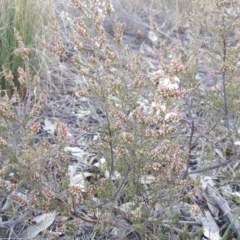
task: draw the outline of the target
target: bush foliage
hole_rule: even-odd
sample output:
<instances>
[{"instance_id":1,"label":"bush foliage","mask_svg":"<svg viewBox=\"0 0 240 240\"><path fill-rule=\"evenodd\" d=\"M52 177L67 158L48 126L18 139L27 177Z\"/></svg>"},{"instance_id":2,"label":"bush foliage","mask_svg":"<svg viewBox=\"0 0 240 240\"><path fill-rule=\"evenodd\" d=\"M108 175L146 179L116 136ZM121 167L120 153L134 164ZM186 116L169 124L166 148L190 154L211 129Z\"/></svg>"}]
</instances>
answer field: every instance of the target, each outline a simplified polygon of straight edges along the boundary
<instances>
[{"instance_id":1,"label":"bush foliage","mask_svg":"<svg viewBox=\"0 0 240 240\"><path fill-rule=\"evenodd\" d=\"M234 208L230 215L225 208L229 199L238 207L237 189L239 177L237 160L239 156L238 147L239 128L238 117L239 95L239 5L238 1L215 0L208 4L203 1L195 1L188 8L189 13L185 17L183 11L187 1L165 4L161 1L152 1L147 23L138 22L139 18L133 15L133 24L123 22L117 13L129 14L127 9L117 1L86 1L70 0L69 13L56 11L49 19L53 34L51 41L43 38L36 44L36 36L44 32L45 10L40 13L42 18L36 17L36 9L32 1L4 1L0 5L5 10L1 17L3 23L0 47L3 51L0 68L2 89L0 107L0 154L1 163L0 176L1 210L3 217L0 223L1 237L42 238L51 238L64 235L70 238L84 236L87 222L94 233L110 239L202 239L203 235L212 239L227 239L240 236L237 217L239 213ZM60 65L73 70L80 83L74 91L74 101L79 103L80 108L88 108L87 113L96 121L90 122L83 117L77 125L79 135L84 136L87 143L79 142L63 119L58 119L53 125L46 120L44 113L53 97L41 83L39 68L39 55L29 51L34 47L40 51L40 45L58 57ZM176 13L171 31L162 29L153 5L162 13L167 10ZM132 49L128 41L131 34L142 43L140 49ZM50 124L51 137L39 138L46 124ZM145 10L136 2L131 9L141 16ZM62 37L60 20L64 20L65 38ZM27 221L30 217L37 226L31 226ZM73 155L77 148L82 154ZM150 41L150 45L145 44L144 37ZM18 221L25 215L24 224ZM11 96L3 89L11 89ZM209 189L214 186L212 198ZM77 17L69 16L72 10ZM23 100L21 89L25 89ZM66 37L70 43L65 43ZM223 183L229 188L223 188ZM11 225L15 231L10 231ZM217 178L219 185L214 182Z\"/></svg>"}]
</instances>

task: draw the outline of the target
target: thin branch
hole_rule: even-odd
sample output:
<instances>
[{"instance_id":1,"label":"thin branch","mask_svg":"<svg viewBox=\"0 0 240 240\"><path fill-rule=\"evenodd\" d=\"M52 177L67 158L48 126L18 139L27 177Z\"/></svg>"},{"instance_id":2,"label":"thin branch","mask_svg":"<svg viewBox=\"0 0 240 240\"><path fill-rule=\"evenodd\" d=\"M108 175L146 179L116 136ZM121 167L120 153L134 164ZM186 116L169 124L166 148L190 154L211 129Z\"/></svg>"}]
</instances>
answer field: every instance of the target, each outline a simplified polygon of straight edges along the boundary
<instances>
[{"instance_id":1,"label":"thin branch","mask_svg":"<svg viewBox=\"0 0 240 240\"><path fill-rule=\"evenodd\" d=\"M191 171L192 172L187 172L187 175L194 174L194 173L198 173L210 170L216 169L222 166L225 166L236 160L236 159L240 157L240 152L238 153L229 160L222 163L218 164L208 167L197 170Z\"/></svg>"},{"instance_id":2,"label":"thin branch","mask_svg":"<svg viewBox=\"0 0 240 240\"><path fill-rule=\"evenodd\" d=\"M224 69L222 74L223 86L223 91L224 105L224 109L226 120L228 132L230 130L229 119L228 120L229 115L228 110L227 100L226 85L226 74ZM227 52L226 47L226 41L227 40L223 39L223 63L227 62L226 61L226 56Z\"/></svg>"},{"instance_id":3,"label":"thin branch","mask_svg":"<svg viewBox=\"0 0 240 240\"><path fill-rule=\"evenodd\" d=\"M182 180L186 179L186 177L187 177L190 164L190 160L191 152L193 149L195 145L199 139L199 138L203 136L201 133L198 137L195 137L197 138L193 141L195 142L192 142L193 138L194 130L195 128L194 123L192 120L191 123L191 133L189 141L189 147L188 158L187 162L186 169L183 173L182 176ZM210 133L217 125L218 121L206 132ZM190 124L188 124L189 125L190 127Z\"/></svg>"},{"instance_id":4,"label":"thin branch","mask_svg":"<svg viewBox=\"0 0 240 240\"><path fill-rule=\"evenodd\" d=\"M192 142L194 131L194 122L192 119L191 124L191 132L189 142L188 158L186 166L186 169L184 173L183 172L182 180L186 179L190 164L190 162L191 158L190 160L191 153L192 147L191 149L192 143Z\"/></svg>"},{"instance_id":5,"label":"thin branch","mask_svg":"<svg viewBox=\"0 0 240 240\"><path fill-rule=\"evenodd\" d=\"M110 169L109 178L108 180L110 181L112 177L114 170L114 158L113 147L113 143L112 139L113 135L111 129L111 127L108 111L107 107L106 110L106 114L107 124L108 134L109 138L110 138L108 143L110 148L110 152L111 164Z\"/></svg>"},{"instance_id":6,"label":"thin branch","mask_svg":"<svg viewBox=\"0 0 240 240\"><path fill-rule=\"evenodd\" d=\"M94 219L87 217L82 216L79 214L75 212L71 212L72 215L78 218L79 218L84 221L91 223L97 223L98 221L98 219Z\"/></svg>"}]
</instances>

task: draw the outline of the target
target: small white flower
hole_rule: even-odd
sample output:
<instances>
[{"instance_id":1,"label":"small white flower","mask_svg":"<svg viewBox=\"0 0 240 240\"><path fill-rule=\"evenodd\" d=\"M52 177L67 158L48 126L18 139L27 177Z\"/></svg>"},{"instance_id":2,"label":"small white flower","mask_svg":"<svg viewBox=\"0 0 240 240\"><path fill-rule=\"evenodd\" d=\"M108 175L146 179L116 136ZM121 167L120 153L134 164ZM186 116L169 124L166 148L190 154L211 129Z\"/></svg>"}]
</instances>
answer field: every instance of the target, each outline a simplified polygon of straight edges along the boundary
<instances>
[{"instance_id":1,"label":"small white flower","mask_svg":"<svg viewBox=\"0 0 240 240\"><path fill-rule=\"evenodd\" d=\"M177 113L173 112L169 112L171 113L167 113L165 116L165 121L170 121L172 119L178 118L176 117L178 116Z\"/></svg>"},{"instance_id":2,"label":"small white flower","mask_svg":"<svg viewBox=\"0 0 240 240\"><path fill-rule=\"evenodd\" d=\"M159 105L161 104L157 104L154 102L152 102L149 112L150 115L156 115L156 116L160 115L160 114L165 112L166 110L166 106L165 104Z\"/></svg>"},{"instance_id":3,"label":"small white flower","mask_svg":"<svg viewBox=\"0 0 240 240\"><path fill-rule=\"evenodd\" d=\"M162 85L169 88L171 90L175 90L179 88L178 84L180 81L178 77L174 76L172 79L168 78L166 78L162 81ZM161 83L160 84L161 86Z\"/></svg>"},{"instance_id":4,"label":"small white flower","mask_svg":"<svg viewBox=\"0 0 240 240\"><path fill-rule=\"evenodd\" d=\"M159 83L159 87L165 87L169 89L170 90L175 90L179 88L179 85L178 85L180 81L178 77L177 76L173 76L173 77L168 75L162 70L157 70L153 75L151 79L152 81L156 81Z\"/></svg>"}]
</instances>

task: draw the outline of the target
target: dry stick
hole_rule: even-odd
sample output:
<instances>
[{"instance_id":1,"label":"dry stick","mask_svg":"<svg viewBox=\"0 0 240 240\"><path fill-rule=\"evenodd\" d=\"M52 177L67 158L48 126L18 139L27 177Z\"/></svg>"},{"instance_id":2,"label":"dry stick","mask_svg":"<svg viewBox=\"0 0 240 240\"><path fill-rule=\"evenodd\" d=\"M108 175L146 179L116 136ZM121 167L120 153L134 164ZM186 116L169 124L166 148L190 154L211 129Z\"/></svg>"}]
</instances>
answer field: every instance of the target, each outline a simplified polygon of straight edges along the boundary
<instances>
[{"instance_id":1,"label":"dry stick","mask_svg":"<svg viewBox=\"0 0 240 240\"><path fill-rule=\"evenodd\" d=\"M99 81L101 85L101 93L104 99L103 100L104 104L105 102L105 108L107 123L107 128L109 139L108 143L110 147L111 164L109 176L108 181L112 181L111 180L114 170L114 162L113 145L113 139L112 141L113 134L111 129L111 125L109 115L109 107L107 99L104 93L106 91L102 90L104 89L102 86L102 81ZM97 72L98 76L100 76L98 69Z\"/></svg>"},{"instance_id":2,"label":"dry stick","mask_svg":"<svg viewBox=\"0 0 240 240\"><path fill-rule=\"evenodd\" d=\"M188 158L185 172L183 173L182 180L186 179L190 164L190 158L191 152L192 148L191 150L193 136L194 132L194 122L192 119L191 124L191 132L190 136L189 145Z\"/></svg>"},{"instance_id":3,"label":"dry stick","mask_svg":"<svg viewBox=\"0 0 240 240\"><path fill-rule=\"evenodd\" d=\"M95 219L88 217L83 216L79 214L76 210L75 202L73 198L72 199L73 210L69 211L71 212L71 215L76 216L74 217L80 218L80 219L90 223L97 223L97 219Z\"/></svg>"},{"instance_id":4,"label":"dry stick","mask_svg":"<svg viewBox=\"0 0 240 240\"><path fill-rule=\"evenodd\" d=\"M96 223L99 221L97 219L89 218L90 217L85 217L73 211L71 211L71 215L81 219L81 220L91 223Z\"/></svg>"},{"instance_id":5,"label":"dry stick","mask_svg":"<svg viewBox=\"0 0 240 240\"><path fill-rule=\"evenodd\" d=\"M111 130L111 126L108 112L108 108L107 107L106 112L107 124L108 134L110 138L108 142L108 143L110 147L111 163L110 171L109 176L108 182L109 180L110 182L114 171L114 160L113 145L113 141L112 139L113 135ZM106 99L105 101L107 101Z\"/></svg>"},{"instance_id":6,"label":"dry stick","mask_svg":"<svg viewBox=\"0 0 240 240\"><path fill-rule=\"evenodd\" d=\"M199 134L198 138L197 136L194 142L192 143L191 150L192 150L199 139L200 137L205 136L203 134ZM206 132L209 133L217 126L217 125L219 121L218 121Z\"/></svg>"},{"instance_id":7,"label":"dry stick","mask_svg":"<svg viewBox=\"0 0 240 240\"><path fill-rule=\"evenodd\" d=\"M185 224L198 226L202 226L202 223L197 221L177 221L178 224ZM162 220L163 223L171 223L171 220Z\"/></svg>"},{"instance_id":8,"label":"dry stick","mask_svg":"<svg viewBox=\"0 0 240 240\"><path fill-rule=\"evenodd\" d=\"M186 177L187 177L190 164L190 160L191 160L190 158L191 152L194 146L198 140L202 135L201 134L197 137L193 143L192 142L194 131L194 123L195 122L191 121L191 133L189 143L189 147L188 158L187 162L186 169L182 175L182 180L186 179ZM209 129L208 133L210 133L217 125L218 121Z\"/></svg>"},{"instance_id":9,"label":"dry stick","mask_svg":"<svg viewBox=\"0 0 240 240\"><path fill-rule=\"evenodd\" d=\"M213 187L208 184L207 183L206 189L205 187L204 191L206 194L206 195L208 199L208 195L214 202L214 206L216 204L221 210L226 217L227 217L229 222L230 222L230 226L232 224L234 230L235 230L239 240L240 234L240 223L238 219L238 214L236 217L236 215L232 213L232 209L229 206L227 202L221 195L216 188ZM240 154L240 153L238 154L239 156Z\"/></svg>"},{"instance_id":10,"label":"dry stick","mask_svg":"<svg viewBox=\"0 0 240 240\"><path fill-rule=\"evenodd\" d=\"M224 105L224 109L226 120L228 130L229 132L230 128L228 118L228 112L227 101L226 86L226 74L224 69L222 75L223 85L223 89ZM223 60L224 64L226 60L226 41L227 40L223 39Z\"/></svg>"},{"instance_id":11,"label":"dry stick","mask_svg":"<svg viewBox=\"0 0 240 240\"><path fill-rule=\"evenodd\" d=\"M227 165L235 160L240 157L240 152L238 153L229 160L222 163L218 164L208 167L197 170L196 170L189 172L185 173L188 175L196 173L204 172L205 171L214 169L218 168L222 166L226 166Z\"/></svg>"},{"instance_id":12,"label":"dry stick","mask_svg":"<svg viewBox=\"0 0 240 240\"><path fill-rule=\"evenodd\" d=\"M226 120L226 121L228 132L230 132L229 116L228 107L226 87L226 73L224 68L222 75L223 85L223 91L224 105L224 109ZM223 63L227 62L226 61L227 49L226 43L226 39L224 37L223 42ZM230 140L233 147L234 143L232 137Z\"/></svg>"},{"instance_id":13,"label":"dry stick","mask_svg":"<svg viewBox=\"0 0 240 240\"><path fill-rule=\"evenodd\" d=\"M19 217L15 219L11 219L7 221L0 222L0 228L10 228L11 226L15 226L20 224L24 222L24 220L25 220L29 217L30 213L29 211L25 213L24 214L19 216Z\"/></svg>"}]
</instances>

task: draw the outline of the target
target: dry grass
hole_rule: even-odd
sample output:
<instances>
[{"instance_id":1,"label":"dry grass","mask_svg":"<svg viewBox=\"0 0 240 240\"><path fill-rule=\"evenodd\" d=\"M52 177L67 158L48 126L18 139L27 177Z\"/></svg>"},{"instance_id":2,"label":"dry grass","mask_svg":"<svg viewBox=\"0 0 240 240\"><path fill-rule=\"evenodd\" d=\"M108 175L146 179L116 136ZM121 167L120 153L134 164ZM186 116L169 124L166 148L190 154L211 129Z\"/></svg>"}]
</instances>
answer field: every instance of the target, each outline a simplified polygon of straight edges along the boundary
<instances>
[{"instance_id":1,"label":"dry grass","mask_svg":"<svg viewBox=\"0 0 240 240\"><path fill-rule=\"evenodd\" d=\"M35 73L40 74L42 69L45 62L44 52L41 51L40 44L40 38L43 37L47 38L49 34L47 31L47 25L48 21L51 11L51 1L44 1L40 0L34 1L25 0L13 1L9 0L5 0L0 2L0 9L1 13L0 20L0 27L1 31L0 40L0 50L1 54L0 59L0 72L1 88L6 89L11 88L5 79L4 75L8 73L9 69L12 72L16 86L20 89L20 86L17 80L19 76L17 69L19 67L25 67L24 61L18 56L14 55L14 50L19 47L18 43L14 35L14 28L18 31L25 45L30 51L30 55L31 60L29 62L31 68Z\"/></svg>"}]
</instances>

